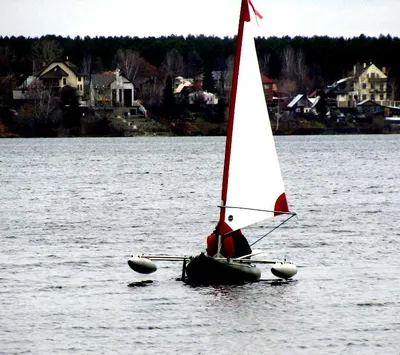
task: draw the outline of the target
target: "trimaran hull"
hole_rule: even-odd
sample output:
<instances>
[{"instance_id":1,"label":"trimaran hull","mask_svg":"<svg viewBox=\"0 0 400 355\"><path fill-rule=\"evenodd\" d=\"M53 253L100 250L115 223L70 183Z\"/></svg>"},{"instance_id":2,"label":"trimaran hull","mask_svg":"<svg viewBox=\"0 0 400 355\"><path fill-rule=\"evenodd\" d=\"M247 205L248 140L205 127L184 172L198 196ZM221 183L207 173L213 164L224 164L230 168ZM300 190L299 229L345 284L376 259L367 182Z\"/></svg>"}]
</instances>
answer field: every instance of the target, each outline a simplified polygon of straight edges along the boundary
<instances>
[{"instance_id":1,"label":"trimaran hull","mask_svg":"<svg viewBox=\"0 0 400 355\"><path fill-rule=\"evenodd\" d=\"M204 252L194 257L190 256L152 255L144 255L133 256L128 262L129 267L136 272L144 274L150 274L156 271L157 267L153 261L158 261L183 262L182 273L181 280L188 284L197 285L228 284L240 284L260 281L261 275L261 270L254 264L272 264L271 272L281 280L289 281L297 273L297 269L295 265L289 262L272 260L260 260L258 259L253 261L245 257L234 259L218 258L207 256Z\"/></svg>"},{"instance_id":2,"label":"trimaran hull","mask_svg":"<svg viewBox=\"0 0 400 355\"><path fill-rule=\"evenodd\" d=\"M185 282L191 284L199 284L203 285L212 284L240 284L248 282L254 282L259 280L261 276L261 272L259 268L251 264L234 261L228 259L222 260L218 260L202 253L190 260L186 266L186 277Z\"/></svg>"}]
</instances>

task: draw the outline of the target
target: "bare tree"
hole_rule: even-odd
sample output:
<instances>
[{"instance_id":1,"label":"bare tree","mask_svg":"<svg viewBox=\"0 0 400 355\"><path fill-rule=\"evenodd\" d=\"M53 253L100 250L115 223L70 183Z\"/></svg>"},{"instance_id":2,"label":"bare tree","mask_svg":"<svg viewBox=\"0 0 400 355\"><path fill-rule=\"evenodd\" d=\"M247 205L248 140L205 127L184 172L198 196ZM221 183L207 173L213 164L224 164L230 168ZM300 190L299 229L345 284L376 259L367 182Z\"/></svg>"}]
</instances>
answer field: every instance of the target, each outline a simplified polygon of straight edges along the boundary
<instances>
[{"instance_id":1,"label":"bare tree","mask_svg":"<svg viewBox=\"0 0 400 355\"><path fill-rule=\"evenodd\" d=\"M83 57L82 59L81 66L82 73L86 76L88 76L91 74L92 64L92 58L90 53L86 53Z\"/></svg>"},{"instance_id":2,"label":"bare tree","mask_svg":"<svg viewBox=\"0 0 400 355\"><path fill-rule=\"evenodd\" d=\"M100 73L104 72L104 66L101 57L98 57L93 61L91 63L92 72L96 73Z\"/></svg>"},{"instance_id":3,"label":"bare tree","mask_svg":"<svg viewBox=\"0 0 400 355\"><path fill-rule=\"evenodd\" d=\"M53 40L40 39L35 41L32 45L32 54L34 66L34 72L44 63L46 64L61 56L63 51L61 45L57 41ZM38 65L39 62L39 67Z\"/></svg>"},{"instance_id":4,"label":"bare tree","mask_svg":"<svg viewBox=\"0 0 400 355\"><path fill-rule=\"evenodd\" d=\"M296 54L293 48L289 46L286 46L282 54L282 66L281 75L284 80L294 80L295 78L296 64Z\"/></svg>"},{"instance_id":5,"label":"bare tree","mask_svg":"<svg viewBox=\"0 0 400 355\"><path fill-rule=\"evenodd\" d=\"M305 61L304 53L301 49L296 52L292 47L288 46L284 50L282 54L282 61L281 80L280 89L286 91L292 96L294 92L295 93L299 91L303 92L310 88L312 84L309 75L309 71Z\"/></svg>"},{"instance_id":6,"label":"bare tree","mask_svg":"<svg viewBox=\"0 0 400 355\"><path fill-rule=\"evenodd\" d=\"M189 53L187 60L186 71L186 73L189 78L193 78L195 80L197 76L201 74L203 70L203 61L202 59L196 50L194 50Z\"/></svg>"},{"instance_id":7,"label":"bare tree","mask_svg":"<svg viewBox=\"0 0 400 355\"><path fill-rule=\"evenodd\" d=\"M144 59L140 57L138 53L130 50L126 50L119 49L116 54L114 58L115 63L118 68L123 72L126 77L134 83L137 75L143 65Z\"/></svg>"},{"instance_id":8,"label":"bare tree","mask_svg":"<svg viewBox=\"0 0 400 355\"><path fill-rule=\"evenodd\" d=\"M310 89L311 82L309 76L309 71L307 66L305 62L305 57L304 53L301 49L297 51L296 62L296 66L297 68L296 73L296 77L297 89L302 92L304 92L309 89ZM305 93L308 94L308 92Z\"/></svg>"},{"instance_id":9,"label":"bare tree","mask_svg":"<svg viewBox=\"0 0 400 355\"><path fill-rule=\"evenodd\" d=\"M43 124L47 124L53 121L51 114L57 105L56 101L52 96L52 87L44 87L41 83L37 82L37 83L31 85L27 92L25 93L25 97L28 101L33 117L38 123Z\"/></svg>"},{"instance_id":10,"label":"bare tree","mask_svg":"<svg viewBox=\"0 0 400 355\"><path fill-rule=\"evenodd\" d=\"M184 63L182 55L180 54L178 50L174 48L175 49L173 49L166 53L166 55L165 59L162 64L162 68L165 72L166 77L170 76L174 78L179 75L181 75L184 71Z\"/></svg>"},{"instance_id":11,"label":"bare tree","mask_svg":"<svg viewBox=\"0 0 400 355\"><path fill-rule=\"evenodd\" d=\"M268 76L269 74L269 66L271 55L272 54L265 54L259 61L259 65L261 73L262 73Z\"/></svg>"},{"instance_id":12,"label":"bare tree","mask_svg":"<svg viewBox=\"0 0 400 355\"><path fill-rule=\"evenodd\" d=\"M7 46L0 46L0 57L4 58L6 60L10 63L12 63L16 61L17 60L17 56L14 50L11 49ZM4 63L1 63L2 66L4 66Z\"/></svg>"},{"instance_id":13,"label":"bare tree","mask_svg":"<svg viewBox=\"0 0 400 355\"><path fill-rule=\"evenodd\" d=\"M11 74L9 74L4 76L0 76L0 104L9 100L11 100L10 94L12 91L12 85L14 80L14 76Z\"/></svg>"},{"instance_id":14,"label":"bare tree","mask_svg":"<svg viewBox=\"0 0 400 355\"><path fill-rule=\"evenodd\" d=\"M162 100L164 86L163 83L157 75L152 80L148 82L143 84L141 88L141 96L144 103L146 105L150 106L159 105Z\"/></svg>"},{"instance_id":15,"label":"bare tree","mask_svg":"<svg viewBox=\"0 0 400 355\"><path fill-rule=\"evenodd\" d=\"M396 77L391 77L388 82L391 88L391 93L390 98L388 95L388 100L390 100L390 104L393 104L394 106L394 102L397 98L397 81Z\"/></svg>"},{"instance_id":16,"label":"bare tree","mask_svg":"<svg viewBox=\"0 0 400 355\"><path fill-rule=\"evenodd\" d=\"M397 81L396 77L391 75L393 67L388 67L385 73L387 76L388 80L387 84L391 89L390 96L388 93L387 98L388 101L389 99L390 104L394 106L395 106L394 101L398 100L397 99Z\"/></svg>"},{"instance_id":17,"label":"bare tree","mask_svg":"<svg viewBox=\"0 0 400 355\"><path fill-rule=\"evenodd\" d=\"M297 90L297 86L295 81L294 80L286 79L281 79L279 82L279 91L283 93L284 96L288 95L289 97L293 97Z\"/></svg>"},{"instance_id":18,"label":"bare tree","mask_svg":"<svg viewBox=\"0 0 400 355\"><path fill-rule=\"evenodd\" d=\"M165 87L165 77L163 71L147 63L144 72L146 75L141 78L140 91L140 95L141 99L145 105L152 106L159 105L162 100L164 85Z\"/></svg>"}]
</instances>

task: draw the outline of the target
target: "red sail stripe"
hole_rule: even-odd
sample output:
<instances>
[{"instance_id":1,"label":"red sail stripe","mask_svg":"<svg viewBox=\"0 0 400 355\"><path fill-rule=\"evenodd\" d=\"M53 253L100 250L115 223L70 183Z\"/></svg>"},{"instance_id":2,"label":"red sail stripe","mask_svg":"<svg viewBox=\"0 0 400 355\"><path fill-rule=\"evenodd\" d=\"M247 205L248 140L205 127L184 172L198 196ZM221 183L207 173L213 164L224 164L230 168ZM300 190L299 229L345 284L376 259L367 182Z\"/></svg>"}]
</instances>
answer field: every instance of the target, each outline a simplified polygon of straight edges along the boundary
<instances>
[{"instance_id":1,"label":"red sail stripe","mask_svg":"<svg viewBox=\"0 0 400 355\"><path fill-rule=\"evenodd\" d=\"M281 214L278 212L289 212L289 209L287 201L285 192L281 194L276 201L274 208L275 214L274 212L274 216L277 216Z\"/></svg>"},{"instance_id":2,"label":"red sail stripe","mask_svg":"<svg viewBox=\"0 0 400 355\"><path fill-rule=\"evenodd\" d=\"M218 225L219 229L219 233L220 235L224 235L233 231L231 227L223 221Z\"/></svg>"}]
</instances>

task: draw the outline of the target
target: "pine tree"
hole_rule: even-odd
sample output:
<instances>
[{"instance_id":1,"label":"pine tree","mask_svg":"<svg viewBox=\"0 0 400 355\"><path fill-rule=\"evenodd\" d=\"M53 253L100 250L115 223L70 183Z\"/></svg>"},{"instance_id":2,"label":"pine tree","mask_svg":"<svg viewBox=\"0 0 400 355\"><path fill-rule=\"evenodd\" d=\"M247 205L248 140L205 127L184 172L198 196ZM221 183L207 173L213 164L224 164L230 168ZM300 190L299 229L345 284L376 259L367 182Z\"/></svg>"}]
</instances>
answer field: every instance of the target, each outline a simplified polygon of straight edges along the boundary
<instances>
[{"instance_id":1,"label":"pine tree","mask_svg":"<svg viewBox=\"0 0 400 355\"><path fill-rule=\"evenodd\" d=\"M80 130L81 116L79 109L79 103L77 93L75 88L68 86L64 86L61 91L61 106L63 113L63 124L65 128L72 129L72 134L78 135Z\"/></svg>"},{"instance_id":2,"label":"pine tree","mask_svg":"<svg viewBox=\"0 0 400 355\"><path fill-rule=\"evenodd\" d=\"M203 84L202 86L204 91L211 92L209 93L214 93L215 91L215 83L211 70L206 70L204 73L203 80Z\"/></svg>"},{"instance_id":3,"label":"pine tree","mask_svg":"<svg viewBox=\"0 0 400 355\"><path fill-rule=\"evenodd\" d=\"M166 83L164 88L162 105L161 109L166 118L170 120L174 118L176 114L176 105L175 98L173 92L172 80L171 76L167 76Z\"/></svg>"}]
</instances>

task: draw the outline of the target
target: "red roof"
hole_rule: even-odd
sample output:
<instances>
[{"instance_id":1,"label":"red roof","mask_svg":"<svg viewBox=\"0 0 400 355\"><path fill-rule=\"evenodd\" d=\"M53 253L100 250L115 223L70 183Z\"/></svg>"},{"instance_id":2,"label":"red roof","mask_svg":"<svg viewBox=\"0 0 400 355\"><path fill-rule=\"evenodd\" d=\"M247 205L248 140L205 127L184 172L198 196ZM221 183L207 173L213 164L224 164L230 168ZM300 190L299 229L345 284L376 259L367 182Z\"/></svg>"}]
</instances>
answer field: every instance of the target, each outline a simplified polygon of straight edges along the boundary
<instances>
[{"instance_id":1,"label":"red roof","mask_svg":"<svg viewBox=\"0 0 400 355\"><path fill-rule=\"evenodd\" d=\"M263 74L261 74L262 82L264 84L273 84L274 82L274 80L270 79L270 78Z\"/></svg>"},{"instance_id":2,"label":"red roof","mask_svg":"<svg viewBox=\"0 0 400 355\"><path fill-rule=\"evenodd\" d=\"M315 90L307 96L310 98L316 97L318 93L317 90Z\"/></svg>"}]
</instances>

